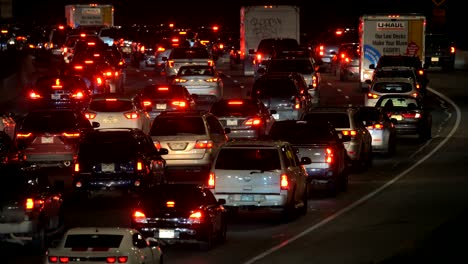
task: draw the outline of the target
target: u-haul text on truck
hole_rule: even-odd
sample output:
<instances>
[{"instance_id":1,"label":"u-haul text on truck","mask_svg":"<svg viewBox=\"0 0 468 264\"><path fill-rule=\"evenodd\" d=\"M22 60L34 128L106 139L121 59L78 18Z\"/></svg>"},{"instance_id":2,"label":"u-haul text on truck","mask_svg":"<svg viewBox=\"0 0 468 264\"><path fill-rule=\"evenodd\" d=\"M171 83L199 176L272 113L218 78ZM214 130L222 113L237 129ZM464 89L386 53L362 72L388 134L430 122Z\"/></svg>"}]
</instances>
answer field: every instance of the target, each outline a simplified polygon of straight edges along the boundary
<instances>
[{"instance_id":1,"label":"u-haul text on truck","mask_svg":"<svg viewBox=\"0 0 468 264\"><path fill-rule=\"evenodd\" d=\"M422 15L414 15L365 15L361 16L359 26L359 32L361 53L360 66L360 75L361 87L365 87L365 80L370 79L374 70L369 68L371 64L376 65L379 59L382 55L392 55L415 56L420 57L422 64L425 56L425 36L426 18Z\"/></svg>"}]
</instances>

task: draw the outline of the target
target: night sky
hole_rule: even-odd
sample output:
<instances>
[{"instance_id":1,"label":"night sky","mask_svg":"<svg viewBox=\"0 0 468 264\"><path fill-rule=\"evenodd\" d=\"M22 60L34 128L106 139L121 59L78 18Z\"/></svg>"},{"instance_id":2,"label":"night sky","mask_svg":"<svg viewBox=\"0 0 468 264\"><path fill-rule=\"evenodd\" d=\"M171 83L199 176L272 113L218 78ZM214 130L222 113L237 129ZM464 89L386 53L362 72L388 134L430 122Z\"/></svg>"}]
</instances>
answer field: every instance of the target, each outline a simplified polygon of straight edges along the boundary
<instances>
[{"instance_id":1,"label":"night sky","mask_svg":"<svg viewBox=\"0 0 468 264\"><path fill-rule=\"evenodd\" d=\"M14 20L28 23L49 24L64 22L64 5L69 4L86 4L90 3L113 4L115 8L114 20L116 25L135 24L155 24L173 22L185 27L217 24L237 30L239 26L239 8L244 5L280 4L291 4L298 5L301 9L301 31L308 32L322 32L329 28L342 27L356 27L360 15L367 13L387 13L391 12L410 13L420 13L428 16L428 26L431 27L432 14L437 5L446 12L444 29L459 39L465 38L467 30L463 27L466 23L462 21L464 9L460 8L463 1L455 0L308 0L272 0L268 1L262 0L184 0L180 1L168 0L161 1L157 0L118 0L98 1L42 0L38 1L24 0L13 0Z\"/></svg>"}]
</instances>

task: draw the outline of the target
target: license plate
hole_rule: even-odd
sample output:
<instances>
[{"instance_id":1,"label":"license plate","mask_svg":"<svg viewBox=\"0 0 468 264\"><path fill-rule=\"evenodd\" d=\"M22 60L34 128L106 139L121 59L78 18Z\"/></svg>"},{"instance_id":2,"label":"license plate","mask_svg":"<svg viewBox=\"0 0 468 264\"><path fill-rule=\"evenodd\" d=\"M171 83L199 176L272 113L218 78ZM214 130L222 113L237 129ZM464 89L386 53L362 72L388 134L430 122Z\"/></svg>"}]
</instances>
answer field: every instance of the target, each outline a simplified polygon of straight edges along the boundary
<instances>
[{"instance_id":1,"label":"license plate","mask_svg":"<svg viewBox=\"0 0 468 264\"><path fill-rule=\"evenodd\" d=\"M236 126L237 124L237 120L227 120L227 125L230 126Z\"/></svg>"},{"instance_id":2,"label":"license plate","mask_svg":"<svg viewBox=\"0 0 468 264\"><path fill-rule=\"evenodd\" d=\"M113 172L115 169L115 167L113 163L109 163L111 164L101 164L101 168L102 172Z\"/></svg>"},{"instance_id":3,"label":"license plate","mask_svg":"<svg viewBox=\"0 0 468 264\"><path fill-rule=\"evenodd\" d=\"M41 143L46 144L54 143L53 142L53 137L41 137Z\"/></svg>"},{"instance_id":4,"label":"license plate","mask_svg":"<svg viewBox=\"0 0 468 264\"><path fill-rule=\"evenodd\" d=\"M272 114L273 118L275 119L279 119L279 114Z\"/></svg>"},{"instance_id":5,"label":"license plate","mask_svg":"<svg viewBox=\"0 0 468 264\"><path fill-rule=\"evenodd\" d=\"M328 62L327 63L331 62L331 59L329 58L322 58L323 63L324 62Z\"/></svg>"},{"instance_id":6,"label":"license plate","mask_svg":"<svg viewBox=\"0 0 468 264\"><path fill-rule=\"evenodd\" d=\"M431 61L434 62L438 62L439 60L439 58L437 57L431 57Z\"/></svg>"},{"instance_id":7,"label":"license plate","mask_svg":"<svg viewBox=\"0 0 468 264\"><path fill-rule=\"evenodd\" d=\"M241 195L241 201L254 201L254 196L252 195Z\"/></svg>"},{"instance_id":8,"label":"license plate","mask_svg":"<svg viewBox=\"0 0 468 264\"><path fill-rule=\"evenodd\" d=\"M184 150L186 148L187 144L185 143L172 143L168 144L171 149L174 150Z\"/></svg>"},{"instance_id":9,"label":"license plate","mask_svg":"<svg viewBox=\"0 0 468 264\"><path fill-rule=\"evenodd\" d=\"M58 94L51 94L51 99L54 100L59 100L60 99L60 95Z\"/></svg>"},{"instance_id":10,"label":"license plate","mask_svg":"<svg viewBox=\"0 0 468 264\"><path fill-rule=\"evenodd\" d=\"M156 104L156 109L159 109L157 110L161 109L162 110L166 109L166 104Z\"/></svg>"},{"instance_id":11,"label":"license plate","mask_svg":"<svg viewBox=\"0 0 468 264\"><path fill-rule=\"evenodd\" d=\"M391 115L391 118L393 118L397 120L401 120L404 118L400 115Z\"/></svg>"},{"instance_id":12,"label":"license plate","mask_svg":"<svg viewBox=\"0 0 468 264\"><path fill-rule=\"evenodd\" d=\"M159 229L159 238L173 238L175 237L175 233L174 230L163 229Z\"/></svg>"}]
</instances>

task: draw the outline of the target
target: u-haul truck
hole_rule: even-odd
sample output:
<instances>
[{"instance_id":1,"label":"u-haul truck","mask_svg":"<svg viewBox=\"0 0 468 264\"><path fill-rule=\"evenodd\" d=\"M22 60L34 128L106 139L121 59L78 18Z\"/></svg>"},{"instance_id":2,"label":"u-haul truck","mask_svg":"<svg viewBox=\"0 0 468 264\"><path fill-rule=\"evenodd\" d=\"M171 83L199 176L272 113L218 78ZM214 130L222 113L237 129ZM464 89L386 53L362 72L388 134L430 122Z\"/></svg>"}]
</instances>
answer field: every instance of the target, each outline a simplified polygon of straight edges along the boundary
<instances>
[{"instance_id":1,"label":"u-haul truck","mask_svg":"<svg viewBox=\"0 0 468 264\"><path fill-rule=\"evenodd\" d=\"M359 28L360 47L361 51L360 66L360 76L361 88L367 87L365 81L371 79L373 72L374 71L368 67L372 64L376 66L379 59L382 55L395 55L416 56L420 58L422 65L425 57L425 44L426 16L415 14L380 14L378 15L364 15L360 17Z\"/></svg>"}]
</instances>

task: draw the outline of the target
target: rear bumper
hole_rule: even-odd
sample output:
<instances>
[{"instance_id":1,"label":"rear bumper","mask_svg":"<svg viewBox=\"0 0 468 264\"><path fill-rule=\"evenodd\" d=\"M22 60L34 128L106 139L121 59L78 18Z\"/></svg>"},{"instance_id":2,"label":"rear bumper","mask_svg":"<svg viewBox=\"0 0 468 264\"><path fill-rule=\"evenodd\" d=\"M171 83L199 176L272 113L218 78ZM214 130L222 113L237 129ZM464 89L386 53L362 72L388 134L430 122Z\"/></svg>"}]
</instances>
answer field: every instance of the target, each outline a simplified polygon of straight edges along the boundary
<instances>
[{"instance_id":1,"label":"rear bumper","mask_svg":"<svg viewBox=\"0 0 468 264\"><path fill-rule=\"evenodd\" d=\"M221 199L225 199L227 203L223 206L230 207L276 207L280 206L281 207L286 206L288 198L286 194L247 194L249 193L243 194L227 194L224 193L220 194L214 194L217 200Z\"/></svg>"},{"instance_id":2,"label":"rear bumper","mask_svg":"<svg viewBox=\"0 0 468 264\"><path fill-rule=\"evenodd\" d=\"M32 221L22 221L24 222L8 223L0 223L0 235L9 234L13 233L16 234L23 234L32 233L34 230L34 222Z\"/></svg>"}]
</instances>

